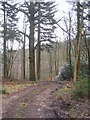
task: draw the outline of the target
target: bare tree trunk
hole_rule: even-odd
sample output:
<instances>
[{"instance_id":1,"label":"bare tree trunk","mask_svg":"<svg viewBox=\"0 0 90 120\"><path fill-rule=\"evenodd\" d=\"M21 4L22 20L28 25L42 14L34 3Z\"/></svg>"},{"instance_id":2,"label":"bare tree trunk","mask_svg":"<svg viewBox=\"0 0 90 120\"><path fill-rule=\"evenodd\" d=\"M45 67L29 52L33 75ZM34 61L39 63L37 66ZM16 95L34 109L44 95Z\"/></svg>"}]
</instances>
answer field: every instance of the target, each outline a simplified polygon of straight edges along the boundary
<instances>
[{"instance_id":1,"label":"bare tree trunk","mask_svg":"<svg viewBox=\"0 0 90 120\"><path fill-rule=\"evenodd\" d=\"M73 75L72 70L72 65L71 52L71 17L69 12L69 62L70 66L71 76Z\"/></svg>"},{"instance_id":2,"label":"bare tree trunk","mask_svg":"<svg viewBox=\"0 0 90 120\"><path fill-rule=\"evenodd\" d=\"M55 67L55 75L59 74L58 73L59 65L59 43L56 42L55 45L54 55Z\"/></svg>"},{"instance_id":3,"label":"bare tree trunk","mask_svg":"<svg viewBox=\"0 0 90 120\"><path fill-rule=\"evenodd\" d=\"M81 36L83 24L83 16L85 3L84 1L83 5L81 18L81 23L79 35L79 38L77 51L75 62L74 71L74 81L76 81L77 77L77 67L79 56L80 48Z\"/></svg>"},{"instance_id":4,"label":"bare tree trunk","mask_svg":"<svg viewBox=\"0 0 90 120\"><path fill-rule=\"evenodd\" d=\"M23 46L23 71L22 69L23 74L22 72L23 79L25 79L25 35L24 33L24 37Z\"/></svg>"},{"instance_id":5,"label":"bare tree trunk","mask_svg":"<svg viewBox=\"0 0 90 120\"><path fill-rule=\"evenodd\" d=\"M89 80L90 78L90 39L89 37L88 44L89 48L88 55L88 70Z\"/></svg>"},{"instance_id":6,"label":"bare tree trunk","mask_svg":"<svg viewBox=\"0 0 90 120\"><path fill-rule=\"evenodd\" d=\"M25 17L24 15L23 28L23 32L25 33L24 36L23 47L23 51L22 64L22 76L24 80L25 78L25 48L26 38L26 34L25 36L26 32L27 26L25 23Z\"/></svg>"},{"instance_id":7,"label":"bare tree trunk","mask_svg":"<svg viewBox=\"0 0 90 120\"><path fill-rule=\"evenodd\" d=\"M80 27L80 1L78 0L77 5L77 47L79 43L79 39ZM77 65L77 79L79 79L79 73L80 61L80 50L79 48L79 53Z\"/></svg>"},{"instance_id":8,"label":"bare tree trunk","mask_svg":"<svg viewBox=\"0 0 90 120\"><path fill-rule=\"evenodd\" d=\"M90 38L89 36L88 43L88 49L89 47L88 54L88 69L89 81L90 79ZM90 32L90 0L89 0L88 5L88 29L89 27L88 31Z\"/></svg>"},{"instance_id":9,"label":"bare tree trunk","mask_svg":"<svg viewBox=\"0 0 90 120\"><path fill-rule=\"evenodd\" d=\"M55 75L57 75L57 53L56 55L57 47L57 43L56 41L55 46L54 56L55 64Z\"/></svg>"},{"instance_id":10,"label":"bare tree trunk","mask_svg":"<svg viewBox=\"0 0 90 120\"><path fill-rule=\"evenodd\" d=\"M36 63L37 67L37 80L40 80L40 67L41 59L41 55L40 46L41 48L40 41L40 3L38 3L38 39L37 52L37 60L36 58L37 65Z\"/></svg>"},{"instance_id":11,"label":"bare tree trunk","mask_svg":"<svg viewBox=\"0 0 90 120\"><path fill-rule=\"evenodd\" d=\"M4 58L4 72L3 75L5 79L7 76L7 61L6 48L6 23L5 10L5 2L3 2L4 12L4 43L3 48L4 48L3 52Z\"/></svg>"},{"instance_id":12,"label":"bare tree trunk","mask_svg":"<svg viewBox=\"0 0 90 120\"><path fill-rule=\"evenodd\" d=\"M7 70L8 70L8 75L11 79L12 75L12 71L13 63L13 48L12 46L10 53L10 57L9 55L10 59L9 57L10 61L9 59L10 63L9 61L8 65L9 66Z\"/></svg>"},{"instance_id":13,"label":"bare tree trunk","mask_svg":"<svg viewBox=\"0 0 90 120\"><path fill-rule=\"evenodd\" d=\"M66 52L66 60L68 63L69 55L69 51L68 53L69 49L69 47L68 43L69 45L68 41L68 37L67 36L67 41Z\"/></svg>"},{"instance_id":14,"label":"bare tree trunk","mask_svg":"<svg viewBox=\"0 0 90 120\"><path fill-rule=\"evenodd\" d=\"M36 80L35 75L35 60L34 47L34 3L32 2L30 2L30 10L29 8L30 16L30 33L29 46L29 71L30 73L29 78L31 81L35 81Z\"/></svg>"},{"instance_id":15,"label":"bare tree trunk","mask_svg":"<svg viewBox=\"0 0 90 120\"><path fill-rule=\"evenodd\" d=\"M52 54L50 50L49 57L49 77L51 81L52 79Z\"/></svg>"},{"instance_id":16,"label":"bare tree trunk","mask_svg":"<svg viewBox=\"0 0 90 120\"><path fill-rule=\"evenodd\" d=\"M58 44L57 49L57 72L58 74L59 66L59 41L58 43L57 46Z\"/></svg>"}]
</instances>

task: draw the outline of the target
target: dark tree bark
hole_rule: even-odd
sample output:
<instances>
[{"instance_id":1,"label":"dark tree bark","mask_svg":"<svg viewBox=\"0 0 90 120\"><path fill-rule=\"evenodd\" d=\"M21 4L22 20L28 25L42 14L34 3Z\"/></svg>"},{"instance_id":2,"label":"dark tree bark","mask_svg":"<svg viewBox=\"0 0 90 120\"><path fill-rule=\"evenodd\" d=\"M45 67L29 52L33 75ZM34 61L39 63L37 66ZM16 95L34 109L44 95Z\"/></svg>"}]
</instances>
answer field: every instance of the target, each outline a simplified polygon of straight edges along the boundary
<instances>
[{"instance_id":1,"label":"dark tree bark","mask_svg":"<svg viewBox=\"0 0 90 120\"><path fill-rule=\"evenodd\" d=\"M89 81L90 79L90 38L89 36L88 43L88 49L89 47L88 52L88 69ZM88 30L90 33L90 0L88 3Z\"/></svg>"},{"instance_id":2,"label":"dark tree bark","mask_svg":"<svg viewBox=\"0 0 90 120\"><path fill-rule=\"evenodd\" d=\"M73 75L72 70L72 65L71 52L71 17L69 12L69 62L70 66L71 76Z\"/></svg>"},{"instance_id":3,"label":"dark tree bark","mask_svg":"<svg viewBox=\"0 0 90 120\"><path fill-rule=\"evenodd\" d=\"M25 47L26 37L24 33L24 37L23 46L23 66L22 66L23 68L22 73L23 71L22 75L24 80L25 78ZM26 27L25 29L25 34L26 32Z\"/></svg>"},{"instance_id":4,"label":"dark tree bark","mask_svg":"<svg viewBox=\"0 0 90 120\"><path fill-rule=\"evenodd\" d=\"M30 33L29 46L29 71L30 73L29 78L31 81L35 81L36 80L35 75L35 61L34 48L34 3L32 2L30 2L30 6L29 10L30 14Z\"/></svg>"},{"instance_id":5,"label":"dark tree bark","mask_svg":"<svg viewBox=\"0 0 90 120\"><path fill-rule=\"evenodd\" d=\"M3 48L4 50L3 51L4 63L4 72L3 75L5 79L7 76L7 61L6 48L6 23L5 10L5 4L7 3L3 2L4 12L4 39Z\"/></svg>"},{"instance_id":6,"label":"dark tree bark","mask_svg":"<svg viewBox=\"0 0 90 120\"><path fill-rule=\"evenodd\" d=\"M38 39L37 52L37 60L36 58L37 62L37 80L40 80L40 69L41 57L41 53L40 48L41 50L40 39L40 3L38 3Z\"/></svg>"},{"instance_id":7,"label":"dark tree bark","mask_svg":"<svg viewBox=\"0 0 90 120\"><path fill-rule=\"evenodd\" d=\"M25 78L25 73L26 69L25 64L25 49L26 37L27 24L25 23L26 17L26 15L24 15L23 26L23 34L24 32L23 36L24 34L23 47L23 54L22 59L23 57L22 64L22 76L24 80Z\"/></svg>"},{"instance_id":8,"label":"dark tree bark","mask_svg":"<svg viewBox=\"0 0 90 120\"><path fill-rule=\"evenodd\" d=\"M51 81L52 79L52 53L53 52L49 51L49 77Z\"/></svg>"},{"instance_id":9,"label":"dark tree bark","mask_svg":"<svg viewBox=\"0 0 90 120\"><path fill-rule=\"evenodd\" d=\"M78 0L77 5L77 47L79 43L79 39L80 27L80 2ZM80 62L80 50L79 48L79 53L77 65L77 81L79 78L79 74Z\"/></svg>"},{"instance_id":10,"label":"dark tree bark","mask_svg":"<svg viewBox=\"0 0 90 120\"><path fill-rule=\"evenodd\" d=\"M57 71L57 53L56 55L57 51L57 43L56 41L55 46L54 56L55 58L55 74L56 76L58 72Z\"/></svg>"},{"instance_id":11,"label":"dark tree bark","mask_svg":"<svg viewBox=\"0 0 90 120\"><path fill-rule=\"evenodd\" d=\"M88 53L88 73L90 79L90 39L89 37L88 44L89 48Z\"/></svg>"}]
</instances>

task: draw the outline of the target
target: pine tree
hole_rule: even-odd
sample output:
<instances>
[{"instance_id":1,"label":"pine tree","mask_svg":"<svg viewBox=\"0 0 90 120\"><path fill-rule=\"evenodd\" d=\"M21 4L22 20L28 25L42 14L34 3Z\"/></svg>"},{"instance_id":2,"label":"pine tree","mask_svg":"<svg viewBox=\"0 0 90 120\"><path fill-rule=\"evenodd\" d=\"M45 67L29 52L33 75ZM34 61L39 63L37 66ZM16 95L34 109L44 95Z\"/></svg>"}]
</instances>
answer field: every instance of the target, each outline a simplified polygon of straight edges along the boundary
<instances>
[{"instance_id":1,"label":"pine tree","mask_svg":"<svg viewBox=\"0 0 90 120\"><path fill-rule=\"evenodd\" d=\"M38 17L37 15L38 23L36 19L36 23L38 26L37 25L38 30L37 28L38 33L38 37L37 48L37 78L39 81L40 77L40 55L41 57L40 53L41 54L40 50L41 46L40 48L41 45L40 45L42 41L46 41L50 42L51 40L51 39L55 38L53 34L54 32L55 27L53 21L54 16L56 12L55 9L56 6L54 2L48 2L44 3L45 2L41 3L37 3L38 5Z\"/></svg>"}]
</instances>

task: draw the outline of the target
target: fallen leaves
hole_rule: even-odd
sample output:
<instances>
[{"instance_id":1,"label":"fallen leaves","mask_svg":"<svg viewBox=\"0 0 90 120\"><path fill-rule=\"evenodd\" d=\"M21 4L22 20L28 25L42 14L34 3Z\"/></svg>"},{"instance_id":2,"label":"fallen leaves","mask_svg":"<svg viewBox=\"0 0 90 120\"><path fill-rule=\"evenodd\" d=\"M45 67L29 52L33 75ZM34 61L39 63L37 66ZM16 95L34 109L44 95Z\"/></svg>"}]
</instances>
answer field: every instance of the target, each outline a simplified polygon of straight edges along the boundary
<instances>
[{"instance_id":1,"label":"fallen leaves","mask_svg":"<svg viewBox=\"0 0 90 120\"><path fill-rule=\"evenodd\" d=\"M35 84L31 82L27 81L29 82L7 82L3 84L2 89L6 91L6 93L11 93L16 92L25 88L30 87L28 86L33 86L34 85L35 87L36 83Z\"/></svg>"},{"instance_id":2,"label":"fallen leaves","mask_svg":"<svg viewBox=\"0 0 90 120\"><path fill-rule=\"evenodd\" d=\"M61 117L61 116L65 118L65 116L69 116L71 118L90 118L90 116L88 114L88 110L90 106L89 105L87 99L79 99L78 101L75 99L74 98L72 95L73 86L70 82L70 84L68 84L64 86L58 90L55 91L54 94L55 99L54 104L55 111L58 116Z\"/></svg>"}]
</instances>

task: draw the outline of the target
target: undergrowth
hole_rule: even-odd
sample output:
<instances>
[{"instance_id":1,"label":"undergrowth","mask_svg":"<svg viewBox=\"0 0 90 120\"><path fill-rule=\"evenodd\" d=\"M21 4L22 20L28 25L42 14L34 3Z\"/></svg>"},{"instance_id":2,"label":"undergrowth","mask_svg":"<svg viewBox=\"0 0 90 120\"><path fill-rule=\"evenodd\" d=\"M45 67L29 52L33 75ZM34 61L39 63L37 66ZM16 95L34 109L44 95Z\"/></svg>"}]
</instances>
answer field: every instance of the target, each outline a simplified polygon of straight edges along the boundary
<instances>
[{"instance_id":1,"label":"undergrowth","mask_svg":"<svg viewBox=\"0 0 90 120\"><path fill-rule=\"evenodd\" d=\"M88 87L89 89L88 82L88 77L84 77L86 78L83 78L78 81L74 82L73 86L74 84L74 88L73 92L74 98L78 99L81 98L88 98L88 89L89 91Z\"/></svg>"},{"instance_id":2,"label":"undergrowth","mask_svg":"<svg viewBox=\"0 0 90 120\"><path fill-rule=\"evenodd\" d=\"M5 89L0 89L0 94L8 94L7 90Z\"/></svg>"}]
</instances>

